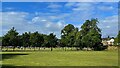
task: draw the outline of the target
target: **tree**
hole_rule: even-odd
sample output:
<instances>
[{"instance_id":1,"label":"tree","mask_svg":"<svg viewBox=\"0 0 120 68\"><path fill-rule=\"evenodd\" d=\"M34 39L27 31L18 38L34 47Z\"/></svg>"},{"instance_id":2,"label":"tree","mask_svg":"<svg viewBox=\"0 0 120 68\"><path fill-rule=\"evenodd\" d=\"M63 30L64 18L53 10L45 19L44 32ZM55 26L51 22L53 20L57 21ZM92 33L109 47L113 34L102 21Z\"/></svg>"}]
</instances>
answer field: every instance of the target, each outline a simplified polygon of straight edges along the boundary
<instances>
[{"instance_id":1,"label":"tree","mask_svg":"<svg viewBox=\"0 0 120 68\"><path fill-rule=\"evenodd\" d=\"M33 46L35 51L35 47L39 47L39 51L40 49L40 48L44 42L44 39L41 33L40 35L38 32L35 32L31 34L30 37L30 41L32 46L32 48Z\"/></svg>"},{"instance_id":2,"label":"tree","mask_svg":"<svg viewBox=\"0 0 120 68\"><path fill-rule=\"evenodd\" d=\"M90 20L86 20L86 22L80 27L82 28L81 33L82 39L82 43L84 46L82 47L87 47L88 48L89 47L94 49L95 50L102 50L103 48L102 49L103 46L101 42L102 42L101 34L101 30L98 28L97 23L99 23L97 19L91 19L91 22Z\"/></svg>"},{"instance_id":3,"label":"tree","mask_svg":"<svg viewBox=\"0 0 120 68\"><path fill-rule=\"evenodd\" d=\"M36 37L36 41L37 45L35 46L39 47L39 51L40 49L40 48L44 42L44 40L43 35L38 33L39 32L36 32L36 36L34 37Z\"/></svg>"},{"instance_id":4,"label":"tree","mask_svg":"<svg viewBox=\"0 0 120 68\"><path fill-rule=\"evenodd\" d=\"M75 36L74 32L75 28L72 24L68 24L68 25L64 27L61 31L61 42L65 47L65 51L66 49L66 47L69 46L73 45L74 39L74 34Z\"/></svg>"},{"instance_id":5,"label":"tree","mask_svg":"<svg viewBox=\"0 0 120 68\"><path fill-rule=\"evenodd\" d=\"M19 41L18 38L18 34L19 34L15 29L13 26L12 29L9 30L7 34L6 32L6 35L3 36L3 45L9 46L13 46L13 52L16 46L17 46Z\"/></svg>"},{"instance_id":6,"label":"tree","mask_svg":"<svg viewBox=\"0 0 120 68\"><path fill-rule=\"evenodd\" d=\"M51 32L48 36L48 40L50 40L48 42L51 48L51 52L52 51L54 46L55 48L57 44L57 38L54 36L57 36L52 33Z\"/></svg>"},{"instance_id":7,"label":"tree","mask_svg":"<svg viewBox=\"0 0 120 68\"><path fill-rule=\"evenodd\" d=\"M78 28L73 28L75 29L68 34L69 40L69 45L67 45L71 47L71 51L72 49L72 48L76 46L75 44L76 38L77 35L76 35L78 31Z\"/></svg>"},{"instance_id":8,"label":"tree","mask_svg":"<svg viewBox=\"0 0 120 68\"><path fill-rule=\"evenodd\" d=\"M22 43L25 50L26 48L26 47L30 46L31 42L30 41L30 31L29 33L25 32L26 33L23 33L21 37L22 41Z\"/></svg>"},{"instance_id":9,"label":"tree","mask_svg":"<svg viewBox=\"0 0 120 68\"><path fill-rule=\"evenodd\" d=\"M80 48L82 50L83 47L81 42L82 40L81 31L78 31L75 36L75 40L74 44L78 51Z\"/></svg>"},{"instance_id":10,"label":"tree","mask_svg":"<svg viewBox=\"0 0 120 68\"><path fill-rule=\"evenodd\" d=\"M24 42L22 39L22 35L18 35L18 42L19 40L18 45L19 48L23 46L23 42Z\"/></svg>"},{"instance_id":11,"label":"tree","mask_svg":"<svg viewBox=\"0 0 120 68\"><path fill-rule=\"evenodd\" d=\"M8 46L11 44L9 43L10 37L7 35L9 34L7 34L3 36L2 43L2 48L4 46ZM6 52L8 49L8 47L7 48Z\"/></svg>"},{"instance_id":12,"label":"tree","mask_svg":"<svg viewBox=\"0 0 120 68\"><path fill-rule=\"evenodd\" d=\"M49 47L48 41L49 41L48 39L48 35L44 34L42 34L43 38L44 38L44 42L42 46L43 47Z\"/></svg>"}]
</instances>

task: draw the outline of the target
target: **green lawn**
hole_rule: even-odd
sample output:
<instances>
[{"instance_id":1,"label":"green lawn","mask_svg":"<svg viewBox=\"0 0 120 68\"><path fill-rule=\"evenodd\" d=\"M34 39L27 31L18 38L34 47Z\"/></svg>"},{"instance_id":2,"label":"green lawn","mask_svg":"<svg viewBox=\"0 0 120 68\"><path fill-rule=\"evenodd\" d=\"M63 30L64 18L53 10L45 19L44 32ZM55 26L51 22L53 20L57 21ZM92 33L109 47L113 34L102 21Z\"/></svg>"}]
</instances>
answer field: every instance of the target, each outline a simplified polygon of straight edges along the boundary
<instances>
[{"instance_id":1,"label":"green lawn","mask_svg":"<svg viewBox=\"0 0 120 68\"><path fill-rule=\"evenodd\" d=\"M55 51L40 51L24 52L2 52L3 55L2 62L3 65L21 66L118 66L118 52L116 51L59 51L53 50Z\"/></svg>"}]
</instances>

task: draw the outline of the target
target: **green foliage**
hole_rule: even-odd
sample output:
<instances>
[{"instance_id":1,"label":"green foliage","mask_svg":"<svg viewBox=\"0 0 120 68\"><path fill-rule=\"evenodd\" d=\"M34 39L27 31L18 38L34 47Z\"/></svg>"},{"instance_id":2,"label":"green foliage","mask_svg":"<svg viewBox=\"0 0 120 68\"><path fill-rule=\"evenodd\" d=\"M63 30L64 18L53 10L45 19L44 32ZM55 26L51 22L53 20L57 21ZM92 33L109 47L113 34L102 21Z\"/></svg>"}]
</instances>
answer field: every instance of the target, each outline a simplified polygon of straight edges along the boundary
<instances>
[{"instance_id":1,"label":"green foliage","mask_svg":"<svg viewBox=\"0 0 120 68\"><path fill-rule=\"evenodd\" d=\"M3 42L2 40L3 43L3 47L5 45L6 46L10 46L8 45L15 47L17 46L19 41L18 38L18 32L16 32L16 30L14 28L13 26L13 28L9 30L7 34L3 36Z\"/></svg>"},{"instance_id":2,"label":"green foliage","mask_svg":"<svg viewBox=\"0 0 120 68\"><path fill-rule=\"evenodd\" d=\"M82 43L84 46L85 47L89 47L94 49L95 50L102 50L103 48L103 46L101 42L102 42L101 34L101 30L99 29L97 25L98 21L97 19L91 19L91 22L90 20L86 20L86 22L81 26L82 30L81 29L82 39Z\"/></svg>"},{"instance_id":3,"label":"green foliage","mask_svg":"<svg viewBox=\"0 0 120 68\"><path fill-rule=\"evenodd\" d=\"M26 33L23 33L21 37L23 47L24 46L25 47L30 46L30 33L24 32Z\"/></svg>"},{"instance_id":4,"label":"green foliage","mask_svg":"<svg viewBox=\"0 0 120 68\"><path fill-rule=\"evenodd\" d=\"M120 45L120 32L119 30L117 37L115 39L115 45Z\"/></svg>"},{"instance_id":5,"label":"green foliage","mask_svg":"<svg viewBox=\"0 0 120 68\"><path fill-rule=\"evenodd\" d=\"M53 49L52 48L55 47L56 47L57 43L57 38L54 36L57 36L52 33L51 32L48 36L48 40L50 40L48 42L50 47L51 47L51 52Z\"/></svg>"},{"instance_id":6,"label":"green foliage","mask_svg":"<svg viewBox=\"0 0 120 68\"><path fill-rule=\"evenodd\" d=\"M75 39L74 41L75 37L75 36L78 30L78 28L75 28L72 24L68 24L68 25L64 27L61 31L61 35L62 33L61 38L61 43L65 46L73 46L74 44Z\"/></svg>"},{"instance_id":7,"label":"green foliage","mask_svg":"<svg viewBox=\"0 0 120 68\"><path fill-rule=\"evenodd\" d=\"M30 33L30 32L28 33L26 32L21 35L18 35L18 33L14 28L14 27L3 36L3 45L6 46L12 46L17 47L15 46L31 47L51 47L51 52L52 50L52 48L57 46L59 42L59 46L64 47L74 47L78 48L82 50L84 48L90 48L94 50L102 50L106 49L101 42L102 42L101 35L101 31L98 27L97 24L99 23L97 19L92 19L90 20L86 20L81 27L81 30L78 30L80 29L74 27L74 25L70 24L66 25L61 31L61 39L58 40L56 37L57 36L52 33L48 34L50 35L43 34L37 33L39 32ZM120 33L119 31L118 38L120 37ZM120 42L119 39L118 42Z\"/></svg>"},{"instance_id":8,"label":"green foliage","mask_svg":"<svg viewBox=\"0 0 120 68\"><path fill-rule=\"evenodd\" d=\"M104 50L103 46L101 42L102 42L101 35L101 30L98 28L97 23L99 23L97 19L93 19L89 20L86 20L84 24L81 26L81 30L79 32L77 27L76 29L72 24L69 24L62 29L64 30L61 30L61 35L62 33L61 38L61 43L64 45L70 47L68 46L80 47L78 48L83 49L85 47L86 48L90 48L96 50Z\"/></svg>"},{"instance_id":9,"label":"green foliage","mask_svg":"<svg viewBox=\"0 0 120 68\"><path fill-rule=\"evenodd\" d=\"M42 35L37 32L35 32L31 34L30 37L30 41L32 46L35 47L41 47L44 42L44 39Z\"/></svg>"}]
</instances>

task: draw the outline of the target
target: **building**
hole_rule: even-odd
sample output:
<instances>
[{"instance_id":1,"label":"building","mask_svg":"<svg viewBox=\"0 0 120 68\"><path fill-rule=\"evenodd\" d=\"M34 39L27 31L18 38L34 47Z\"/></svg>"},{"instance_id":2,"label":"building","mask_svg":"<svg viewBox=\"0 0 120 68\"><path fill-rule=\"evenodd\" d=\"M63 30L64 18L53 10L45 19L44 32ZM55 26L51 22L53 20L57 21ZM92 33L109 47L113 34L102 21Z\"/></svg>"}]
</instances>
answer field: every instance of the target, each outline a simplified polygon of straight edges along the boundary
<instances>
[{"instance_id":1,"label":"building","mask_svg":"<svg viewBox=\"0 0 120 68\"><path fill-rule=\"evenodd\" d=\"M114 45L114 39L111 39L107 41L108 45Z\"/></svg>"},{"instance_id":2,"label":"building","mask_svg":"<svg viewBox=\"0 0 120 68\"><path fill-rule=\"evenodd\" d=\"M114 45L114 38L102 38L102 41L103 45Z\"/></svg>"}]
</instances>

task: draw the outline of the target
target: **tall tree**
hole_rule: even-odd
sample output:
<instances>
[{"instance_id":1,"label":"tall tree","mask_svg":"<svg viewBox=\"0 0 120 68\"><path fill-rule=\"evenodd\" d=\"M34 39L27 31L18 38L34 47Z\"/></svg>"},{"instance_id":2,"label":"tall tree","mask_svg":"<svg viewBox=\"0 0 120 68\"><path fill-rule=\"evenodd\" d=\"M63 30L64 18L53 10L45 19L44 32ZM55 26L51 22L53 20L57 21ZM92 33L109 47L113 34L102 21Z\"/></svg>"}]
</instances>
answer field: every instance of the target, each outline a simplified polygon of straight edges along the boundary
<instances>
[{"instance_id":1,"label":"tall tree","mask_svg":"<svg viewBox=\"0 0 120 68\"><path fill-rule=\"evenodd\" d=\"M68 25L64 27L61 31L61 42L64 46L65 44L65 51L66 49L67 46L71 46L72 43L73 45L74 36L74 32L75 28L72 24L68 24Z\"/></svg>"},{"instance_id":2,"label":"tall tree","mask_svg":"<svg viewBox=\"0 0 120 68\"><path fill-rule=\"evenodd\" d=\"M118 44L120 45L120 30L117 36L118 40Z\"/></svg>"},{"instance_id":3,"label":"tall tree","mask_svg":"<svg viewBox=\"0 0 120 68\"><path fill-rule=\"evenodd\" d=\"M75 44L76 38L77 35L76 35L78 31L78 28L73 28L75 29L68 34L69 40L69 45L67 45L71 47L71 51L72 49L72 48L76 46Z\"/></svg>"},{"instance_id":4,"label":"tall tree","mask_svg":"<svg viewBox=\"0 0 120 68\"><path fill-rule=\"evenodd\" d=\"M102 50L103 45L102 45L101 41L102 42L101 34L101 30L98 28L97 24L99 23L97 19L91 19L91 22L90 20L86 20L86 22L81 26L82 30L81 29L82 39L82 43L84 46L85 47L89 47L94 49L95 50Z\"/></svg>"},{"instance_id":5,"label":"tall tree","mask_svg":"<svg viewBox=\"0 0 120 68\"><path fill-rule=\"evenodd\" d=\"M30 41L32 46L32 48L33 46L35 51L35 47L39 47L39 51L40 49L40 48L44 42L44 39L41 33L40 35L38 32L35 32L31 34L30 39Z\"/></svg>"},{"instance_id":6,"label":"tall tree","mask_svg":"<svg viewBox=\"0 0 120 68\"><path fill-rule=\"evenodd\" d=\"M50 33L48 37L49 41L48 42L51 48L51 52L53 50L53 46L54 48L57 44L57 40L56 35L55 35L52 33Z\"/></svg>"},{"instance_id":7,"label":"tall tree","mask_svg":"<svg viewBox=\"0 0 120 68\"><path fill-rule=\"evenodd\" d=\"M19 41L18 38L18 34L19 34L15 29L13 26L12 29L9 30L7 34L6 32L6 35L3 36L3 44L9 46L13 46L13 52L16 46L17 46Z\"/></svg>"},{"instance_id":8,"label":"tall tree","mask_svg":"<svg viewBox=\"0 0 120 68\"><path fill-rule=\"evenodd\" d=\"M2 43L2 49L5 45L7 48L6 52L8 49L9 44L10 46L10 41L9 43L10 37L7 35L9 34L7 34L3 36Z\"/></svg>"},{"instance_id":9,"label":"tall tree","mask_svg":"<svg viewBox=\"0 0 120 68\"><path fill-rule=\"evenodd\" d=\"M81 42L82 40L81 41L82 38L81 31L78 31L75 36L75 40L74 45L76 46L77 50L81 49L81 51L83 47Z\"/></svg>"},{"instance_id":10,"label":"tall tree","mask_svg":"<svg viewBox=\"0 0 120 68\"><path fill-rule=\"evenodd\" d=\"M26 47L30 46L31 42L30 41L30 33L24 32L26 33L23 33L21 37L22 37L22 43L25 51Z\"/></svg>"},{"instance_id":11,"label":"tall tree","mask_svg":"<svg viewBox=\"0 0 120 68\"><path fill-rule=\"evenodd\" d=\"M40 49L40 48L44 42L44 40L43 35L38 33L39 32L36 32L36 36L34 37L36 37L36 41L37 45L35 46L39 47L39 51Z\"/></svg>"}]
</instances>

